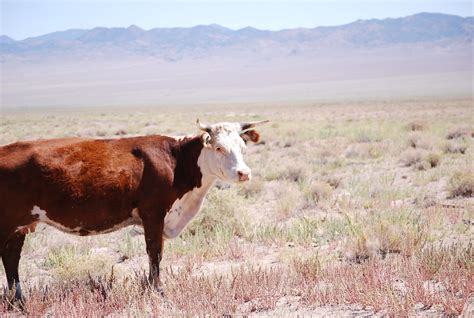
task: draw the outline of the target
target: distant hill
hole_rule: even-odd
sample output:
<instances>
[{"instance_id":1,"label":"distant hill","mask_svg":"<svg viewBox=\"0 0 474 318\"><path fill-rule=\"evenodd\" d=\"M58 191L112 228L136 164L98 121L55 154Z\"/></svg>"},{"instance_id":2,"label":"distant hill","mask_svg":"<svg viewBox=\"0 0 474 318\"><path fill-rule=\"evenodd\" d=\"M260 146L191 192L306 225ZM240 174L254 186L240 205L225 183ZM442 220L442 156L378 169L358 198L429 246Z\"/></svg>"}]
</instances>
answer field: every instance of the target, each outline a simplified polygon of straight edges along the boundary
<instances>
[{"instance_id":1,"label":"distant hill","mask_svg":"<svg viewBox=\"0 0 474 318\"><path fill-rule=\"evenodd\" d=\"M216 24L182 28L159 28L145 30L135 25L125 28L110 28L98 27L90 30L72 29L16 41L6 36L0 36L0 108L86 106L136 106L216 104L256 102L305 101L358 98L382 98L428 96L473 96L473 53L474 19L435 13L421 13L400 18L361 20L339 26L289 29L277 31L260 30L249 26L238 30L232 30Z\"/></svg>"},{"instance_id":2,"label":"distant hill","mask_svg":"<svg viewBox=\"0 0 474 318\"><path fill-rule=\"evenodd\" d=\"M233 53L222 49L233 49L238 52L258 54L260 50L271 48L277 55L296 54L339 48L352 49L370 48L419 43L429 43L442 41L469 42L473 40L474 30L474 19L435 13L420 13L408 17L378 20L361 20L341 26L291 29L276 31L266 31L248 27L237 30L232 30L219 25L203 25L187 28L157 28L146 31L135 25L125 28L109 28L99 27L89 30L74 29L52 33L19 41L3 36L0 41L2 55L54 55L52 56L71 55L77 57L85 57L96 56L101 50L106 55L127 55L154 56L182 58L187 55L228 54Z\"/></svg>"},{"instance_id":3,"label":"distant hill","mask_svg":"<svg viewBox=\"0 0 474 318\"><path fill-rule=\"evenodd\" d=\"M16 41L13 39L5 35L0 35L0 44L3 45L11 45L15 43Z\"/></svg>"}]
</instances>

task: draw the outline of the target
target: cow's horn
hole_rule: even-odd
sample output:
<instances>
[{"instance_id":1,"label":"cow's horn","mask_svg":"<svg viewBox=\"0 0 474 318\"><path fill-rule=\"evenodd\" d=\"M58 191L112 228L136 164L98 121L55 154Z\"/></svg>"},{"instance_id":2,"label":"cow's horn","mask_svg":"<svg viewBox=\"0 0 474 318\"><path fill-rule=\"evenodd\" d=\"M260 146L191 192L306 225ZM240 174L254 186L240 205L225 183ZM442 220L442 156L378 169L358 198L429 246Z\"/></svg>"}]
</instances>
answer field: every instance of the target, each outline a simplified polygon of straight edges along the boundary
<instances>
[{"instance_id":1,"label":"cow's horn","mask_svg":"<svg viewBox=\"0 0 474 318\"><path fill-rule=\"evenodd\" d=\"M211 130L210 126L202 124L202 122L201 124L198 118L196 122L196 123L199 129L203 131L205 131L209 133L211 132Z\"/></svg>"},{"instance_id":2,"label":"cow's horn","mask_svg":"<svg viewBox=\"0 0 474 318\"><path fill-rule=\"evenodd\" d=\"M257 125L263 124L269 122L269 120L261 120L263 121L259 121L244 123L240 123L241 128L241 132L244 132L253 128Z\"/></svg>"}]
</instances>

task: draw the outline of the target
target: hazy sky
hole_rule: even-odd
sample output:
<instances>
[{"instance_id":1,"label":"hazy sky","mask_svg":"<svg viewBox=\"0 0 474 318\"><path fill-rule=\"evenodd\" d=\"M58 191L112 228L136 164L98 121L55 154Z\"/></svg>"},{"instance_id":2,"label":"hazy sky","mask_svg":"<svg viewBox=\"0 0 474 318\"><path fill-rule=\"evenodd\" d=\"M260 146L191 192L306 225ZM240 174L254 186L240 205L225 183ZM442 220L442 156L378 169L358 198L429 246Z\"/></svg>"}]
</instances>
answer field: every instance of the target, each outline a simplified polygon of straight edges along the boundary
<instances>
[{"instance_id":1,"label":"hazy sky","mask_svg":"<svg viewBox=\"0 0 474 318\"><path fill-rule=\"evenodd\" d=\"M351 22L358 19L399 17L421 12L439 12L472 17L472 1L444 0L367 0L363 1L345 0L282 1L274 0L212 0L208 1L130 0L0 0L1 10L1 25L0 34L6 34L18 40L31 36L35 36L55 31L73 28L92 28L97 26L114 27L124 27L135 24L145 29L157 27L186 27L202 24L216 23L234 29L250 26L272 30L299 27L312 27L324 25L337 25Z\"/></svg>"}]
</instances>

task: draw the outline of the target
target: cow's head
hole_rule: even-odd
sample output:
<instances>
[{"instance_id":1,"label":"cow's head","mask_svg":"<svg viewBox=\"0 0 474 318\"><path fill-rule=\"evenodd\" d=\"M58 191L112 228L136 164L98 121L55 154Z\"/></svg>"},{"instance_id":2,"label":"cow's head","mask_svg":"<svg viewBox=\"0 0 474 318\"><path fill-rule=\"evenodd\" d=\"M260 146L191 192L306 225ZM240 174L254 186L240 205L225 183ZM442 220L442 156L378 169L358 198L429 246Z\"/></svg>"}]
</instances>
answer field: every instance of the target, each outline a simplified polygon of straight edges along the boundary
<instances>
[{"instance_id":1,"label":"cow's head","mask_svg":"<svg viewBox=\"0 0 474 318\"><path fill-rule=\"evenodd\" d=\"M201 153L199 165L204 175L211 175L223 181L240 182L246 181L251 179L251 171L244 161L243 156L247 141L258 142L259 138L259 134L253 129L256 125L268 122L268 120L264 121L245 123L220 123L212 125L203 125L197 119L197 124L200 130L202 130L201 139L204 146Z\"/></svg>"}]
</instances>

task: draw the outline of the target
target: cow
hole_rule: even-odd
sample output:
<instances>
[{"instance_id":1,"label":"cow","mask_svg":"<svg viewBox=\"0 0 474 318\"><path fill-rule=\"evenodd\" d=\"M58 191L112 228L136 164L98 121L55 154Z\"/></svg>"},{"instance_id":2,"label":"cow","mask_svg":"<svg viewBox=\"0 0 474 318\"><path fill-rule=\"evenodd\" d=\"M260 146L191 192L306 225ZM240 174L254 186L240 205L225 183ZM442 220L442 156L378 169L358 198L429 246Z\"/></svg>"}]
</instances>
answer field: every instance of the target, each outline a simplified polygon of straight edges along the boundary
<instances>
[{"instance_id":1,"label":"cow","mask_svg":"<svg viewBox=\"0 0 474 318\"><path fill-rule=\"evenodd\" d=\"M34 231L37 224L43 222L64 232L82 236L106 233L131 225L143 226L147 253L149 258L149 282L160 290L159 267L162 256L164 239L176 238L189 222L200 210L207 192L217 179L226 182L244 182L251 179L251 171L242 158L248 141L257 142L260 138L254 127L267 121L243 123L220 123L212 125L202 125L198 119L197 124L201 133L195 136L173 137L158 135L133 137L117 139L95 139L67 138L18 142L0 147L0 253L6 274L8 287L17 300L23 301L18 270L20 255L26 234Z\"/></svg>"}]
</instances>

